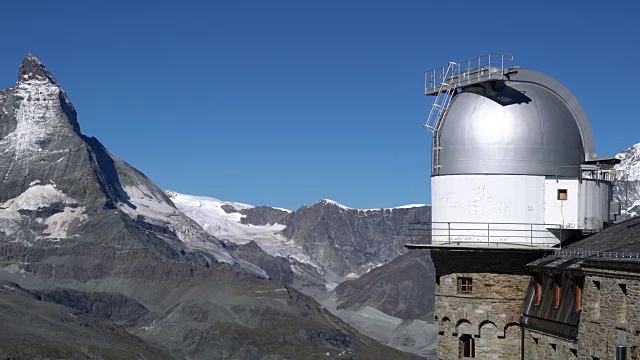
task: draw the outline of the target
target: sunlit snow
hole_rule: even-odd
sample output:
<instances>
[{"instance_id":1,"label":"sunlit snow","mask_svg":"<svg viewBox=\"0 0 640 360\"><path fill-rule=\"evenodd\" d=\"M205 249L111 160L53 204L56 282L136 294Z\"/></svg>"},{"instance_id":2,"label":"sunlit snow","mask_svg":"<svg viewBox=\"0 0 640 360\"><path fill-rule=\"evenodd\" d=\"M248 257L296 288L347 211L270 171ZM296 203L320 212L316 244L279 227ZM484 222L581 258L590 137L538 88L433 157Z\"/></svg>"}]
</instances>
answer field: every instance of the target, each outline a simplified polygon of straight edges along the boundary
<instances>
[{"instance_id":1,"label":"sunlit snow","mask_svg":"<svg viewBox=\"0 0 640 360\"><path fill-rule=\"evenodd\" d=\"M309 264L317 268L321 268L320 264L310 258L308 254L296 244L279 233L286 227L282 224L277 224L258 226L240 223L244 216L237 211L255 207L251 205L221 200L215 198L182 194L172 191L166 191L176 206L185 214L201 225L204 230L221 239L225 239L241 245L254 240L264 251L272 255L293 259L300 262ZM236 211L228 213L222 208L226 205L236 210ZM289 210L283 209L283 211L291 212Z\"/></svg>"},{"instance_id":2,"label":"sunlit snow","mask_svg":"<svg viewBox=\"0 0 640 360\"><path fill-rule=\"evenodd\" d=\"M55 184L48 184L44 185L33 185L17 197L0 204L0 231L7 235L11 235L23 230L22 220L24 216L20 214L19 210L36 210L48 207L55 204L60 204L65 205L61 212L56 213L45 219L39 219L47 228L41 238L56 239L66 237L70 225L75 221L82 221L87 218L84 212L84 207L66 206L76 204L76 200L69 197L60 190L55 187ZM32 184L40 183L34 181Z\"/></svg>"}]
</instances>

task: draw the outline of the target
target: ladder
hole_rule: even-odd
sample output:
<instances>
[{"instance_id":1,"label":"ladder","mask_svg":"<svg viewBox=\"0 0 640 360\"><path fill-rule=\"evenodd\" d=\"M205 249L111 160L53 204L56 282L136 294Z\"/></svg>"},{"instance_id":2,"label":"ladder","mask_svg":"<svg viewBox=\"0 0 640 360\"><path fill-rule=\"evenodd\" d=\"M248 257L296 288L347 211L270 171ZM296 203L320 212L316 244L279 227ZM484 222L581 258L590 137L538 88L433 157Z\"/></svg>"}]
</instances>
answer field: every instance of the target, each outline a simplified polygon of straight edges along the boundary
<instances>
[{"instance_id":1,"label":"ladder","mask_svg":"<svg viewBox=\"0 0 640 360\"><path fill-rule=\"evenodd\" d=\"M504 80L516 72L518 67L509 67L508 65L513 59L512 54L496 53L490 53L458 62L450 62L446 65L425 71L425 95L435 96L426 120L424 127L433 133L432 152L432 175L438 175L440 168L440 155L441 149L440 138L442 126L455 98L457 89L489 81Z\"/></svg>"},{"instance_id":2,"label":"ladder","mask_svg":"<svg viewBox=\"0 0 640 360\"><path fill-rule=\"evenodd\" d=\"M432 130L433 134L432 145L432 175L438 175L441 166L440 163L440 156L441 147L440 142L441 128L448 111L455 100L452 95L448 95L450 96L447 106L442 110L437 119Z\"/></svg>"},{"instance_id":3,"label":"ladder","mask_svg":"<svg viewBox=\"0 0 640 360\"><path fill-rule=\"evenodd\" d=\"M432 104L426 121L424 127L433 132L435 131L436 127L446 115L450 107L452 97L457 88L457 83L453 78L459 76L460 65L454 62L450 62L447 67L446 70L442 76L441 82L435 98Z\"/></svg>"}]
</instances>

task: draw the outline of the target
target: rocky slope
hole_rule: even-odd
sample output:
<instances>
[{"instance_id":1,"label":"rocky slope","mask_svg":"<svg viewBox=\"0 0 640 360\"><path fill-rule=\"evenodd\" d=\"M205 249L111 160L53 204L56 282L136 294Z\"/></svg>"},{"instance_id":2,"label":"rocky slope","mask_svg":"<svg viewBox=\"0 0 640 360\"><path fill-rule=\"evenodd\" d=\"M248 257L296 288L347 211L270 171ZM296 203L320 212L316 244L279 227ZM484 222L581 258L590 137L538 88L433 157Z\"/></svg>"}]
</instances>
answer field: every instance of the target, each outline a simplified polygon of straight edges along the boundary
<instances>
[{"instance_id":1,"label":"rocky slope","mask_svg":"<svg viewBox=\"0 0 640 360\"><path fill-rule=\"evenodd\" d=\"M408 234L409 223L430 220L430 207L422 205L410 205L398 208L380 209L353 209L330 200L322 200L311 206L304 206L282 219L286 226L282 231L282 235L298 244L315 260L325 265L326 269L340 276L354 275L358 276L375 267L387 263L406 251L404 245L409 241Z\"/></svg>"},{"instance_id":2,"label":"rocky slope","mask_svg":"<svg viewBox=\"0 0 640 360\"><path fill-rule=\"evenodd\" d=\"M429 206L407 206L399 208L365 210L349 208L329 200L322 200L311 206L305 206L295 211L229 202L211 198L186 195L168 191L167 193L179 208L215 236L230 241L228 245L244 258L262 268L273 278L313 296L331 311L366 335L391 346L426 357L434 357L435 331L430 322L433 317L433 268L428 253L417 251L406 253L404 245L408 240L406 235L409 222L428 221L430 217ZM363 275L355 280L344 280Z\"/></svg>"},{"instance_id":3,"label":"rocky slope","mask_svg":"<svg viewBox=\"0 0 640 360\"><path fill-rule=\"evenodd\" d=\"M435 269L430 259L428 251L412 250L387 264L372 270L357 279L346 281L337 286L334 292L340 304L338 308L360 308L366 306L371 306L389 315L403 319L418 319L428 321L433 320L433 314L435 282L424 281L434 275Z\"/></svg>"},{"instance_id":4,"label":"rocky slope","mask_svg":"<svg viewBox=\"0 0 640 360\"><path fill-rule=\"evenodd\" d=\"M310 298L277 282L265 280L268 276L264 270L241 257L238 250L213 236L175 207L172 201L144 175L110 153L95 139L81 134L74 107L56 80L34 56L30 55L21 63L17 85L0 93L0 278L37 295L42 302L14 294L3 295L3 309L10 309L13 317L3 329L3 354L15 357L114 357L161 358L166 355L180 358L239 359L325 358L342 354L355 359L411 358L408 354L385 347L362 335L321 308ZM116 322L126 331L106 342L122 348L101 354L105 342L91 343L88 338L98 338ZM63 315L51 318L50 313L60 314L70 308L99 321L96 325L84 325L88 320L62 327L69 320ZM30 318L35 324L47 324L30 336ZM19 316L27 306L32 310L31 317ZM41 353L36 344L47 344Z\"/></svg>"},{"instance_id":5,"label":"rocky slope","mask_svg":"<svg viewBox=\"0 0 640 360\"><path fill-rule=\"evenodd\" d=\"M640 142L623 151L615 156L621 160L621 163L615 166L617 172L614 184L614 195L621 205L623 216L620 218L629 218L640 214Z\"/></svg>"},{"instance_id":6,"label":"rocky slope","mask_svg":"<svg viewBox=\"0 0 640 360\"><path fill-rule=\"evenodd\" d=\"M435 359L436 329L432 323L434 307L435 270L427 251L412 250L387 264L376 268L356 279L346 281L338 285L334 290L319 298L320 302L328 309L358 329L362 333L375 339L384 344L431 359Z\"/></svg>"},{"instance_id":7,"label":"rocky slope","mask_svg":"<svg viewBox=\"0 0 640 360\"><path fill-rule=\"evenodd\" d=\"M58 301L42 300L52 294L32 292L24 289L17 284L0 280L0 322L5 325L0 335L0 356L4 359L46 359L127 358L170 359L174 358L168 351L148 344L141 339L129 333L126 329L100 317L92 316L91 311L81 311L72 307L60 305ZM65 300L77 303L72 296L61 296L64 291L56 293L53 298L61 302ZM85 305L94 303L82 301ZM133 304L137 302L126 299ZM97 307L101 307L99 301Z\"/></svg>"},{"instance_id":8,"label":"rocky slope","mask_svg":"<svg viewBox=\"0 0 640 360\"><path fill-rule=\"evenodd\" d=\"M294 211L263 206L256 207L251 205L225 201L207 197L181 194L173 191L166 192L179 209L189 216L211 234L221 239L241 244L253 241L262 249L273 256L282 257L313 266L321 273L342 281L347 276L356 277L375 267L386 263L405 252L404 244L408 242L407 232L411 222L430 220L430 207L425 205L409 205L397 208L377 209L352 209L331 200L321 200L310 206L304 206Z\"/></svg>"}]
</instances>

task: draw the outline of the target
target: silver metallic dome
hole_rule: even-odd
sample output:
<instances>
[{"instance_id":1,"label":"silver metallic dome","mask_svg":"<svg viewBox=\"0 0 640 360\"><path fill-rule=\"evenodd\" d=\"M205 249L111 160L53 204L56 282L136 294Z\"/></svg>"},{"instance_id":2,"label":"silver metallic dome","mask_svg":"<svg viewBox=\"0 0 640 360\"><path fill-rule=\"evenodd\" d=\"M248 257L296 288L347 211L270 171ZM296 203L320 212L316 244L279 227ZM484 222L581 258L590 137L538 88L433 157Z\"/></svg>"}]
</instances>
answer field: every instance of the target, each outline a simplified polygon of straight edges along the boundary
<instances>
[{"instance_id":1,"label":"silver metallic dome","mask_svg":"<svg viewBox=\"0 0 640 360\"><path fill-rule=\"evenodd\" d=\"M489 82L466 88L454 97L451 106L438 131L434 136L439 136L439 153L437 157L439 165L437 175L466 174L504 174L578 176L579 165L594 155L592 134L586 115L571 93L556 81L541 73L520 70L525 73L506 81Z\"/></svg>"}]
</instances>

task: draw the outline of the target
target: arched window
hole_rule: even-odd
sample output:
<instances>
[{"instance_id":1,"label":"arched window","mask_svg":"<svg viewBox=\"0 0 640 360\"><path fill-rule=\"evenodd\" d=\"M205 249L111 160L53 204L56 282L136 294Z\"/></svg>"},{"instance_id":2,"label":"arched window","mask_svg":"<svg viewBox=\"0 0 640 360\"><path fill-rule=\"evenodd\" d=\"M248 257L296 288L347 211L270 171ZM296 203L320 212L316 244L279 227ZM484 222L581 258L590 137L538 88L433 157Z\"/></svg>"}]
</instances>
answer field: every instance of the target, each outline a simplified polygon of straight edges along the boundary
<instances>
[{"instance_id":1,"label":"arched window","mask_svg":"<svg viewBox=\"0 0 640 360\"><path fill-rule=\"evenodd\" d=\"M463 359L468 359L475 358L475 351L474 340L472 336L470 335L465 335L467 334L460 336L460 358Z\"/></svg>"}]
</instances>

